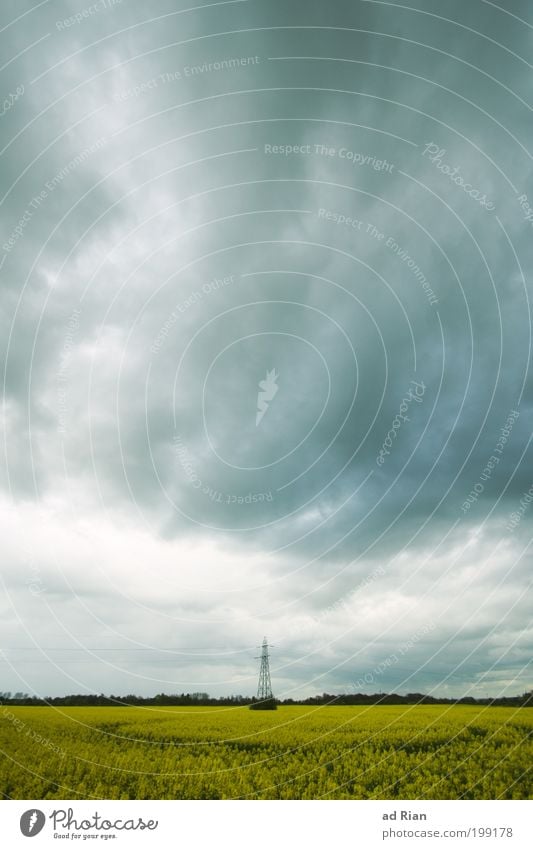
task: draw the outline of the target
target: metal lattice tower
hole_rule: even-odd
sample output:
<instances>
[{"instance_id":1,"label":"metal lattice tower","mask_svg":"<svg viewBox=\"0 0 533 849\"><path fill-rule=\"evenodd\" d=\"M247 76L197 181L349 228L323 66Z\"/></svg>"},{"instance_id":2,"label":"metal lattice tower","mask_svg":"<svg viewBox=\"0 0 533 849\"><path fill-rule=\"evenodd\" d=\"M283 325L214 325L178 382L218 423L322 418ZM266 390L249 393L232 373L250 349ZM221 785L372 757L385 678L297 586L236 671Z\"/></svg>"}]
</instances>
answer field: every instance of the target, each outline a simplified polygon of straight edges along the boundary
<instances>
[{"instance_id":1,"label":"metal lattice tower","mask_svg":"<svg viewBox=\"0 0 533 849\"><path fill-rule=\"evenodd\" d=\"M269 662L269 658L267 637L265 635L262 646L262 652L260 658L261 662L260 667L259 679L257 693L257 698L262 701L273 700Z\"/></svg>"}]
</instances>

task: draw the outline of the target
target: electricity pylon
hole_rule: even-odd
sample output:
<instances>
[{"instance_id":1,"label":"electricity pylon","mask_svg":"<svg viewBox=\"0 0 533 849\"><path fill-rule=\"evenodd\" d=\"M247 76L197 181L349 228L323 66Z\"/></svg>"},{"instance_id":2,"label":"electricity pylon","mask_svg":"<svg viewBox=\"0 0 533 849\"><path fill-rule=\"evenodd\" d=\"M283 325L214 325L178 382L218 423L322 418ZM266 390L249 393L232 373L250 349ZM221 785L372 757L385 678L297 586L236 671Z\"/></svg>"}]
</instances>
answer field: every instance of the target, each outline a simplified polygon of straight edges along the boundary
<instances>
[{"instance_id":1,"label":"electricity pylon","mask_svg":"<svg viewBox=\"0 0 533 849\"><path fill-rule=\"evenodd\" d=\"M263 641L262 648L258 687L257 692L257 701L250 705L251 709L275 710L277 706L272 692L271 677L270 673L268 645L267 637L265 636Z\"/></svg>"}]
</instances>

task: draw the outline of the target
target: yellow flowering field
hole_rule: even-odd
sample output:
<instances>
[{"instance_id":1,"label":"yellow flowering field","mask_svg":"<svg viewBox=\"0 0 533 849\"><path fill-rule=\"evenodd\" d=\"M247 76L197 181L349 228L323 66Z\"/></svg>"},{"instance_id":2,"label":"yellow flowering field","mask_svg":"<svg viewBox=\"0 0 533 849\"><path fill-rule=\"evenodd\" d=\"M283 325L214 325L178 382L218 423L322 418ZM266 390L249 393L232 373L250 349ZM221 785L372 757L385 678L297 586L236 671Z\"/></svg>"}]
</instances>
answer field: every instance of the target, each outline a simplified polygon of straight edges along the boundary
<instances>
[{"instance_id":1,"label":"yellow flowering field","mask_svg":"<svg viewBox=\"0 0 533 849\"><path fill-rule=\"evenodd\" d=\"M0 707L0 792L4 798L67 799L83 798L158 799L351 799L533 799L533 709L468 706L404 706L330 707L283 706L274 712L251 711L244 707L61 707Z\"/></svg>"}]
</instances>

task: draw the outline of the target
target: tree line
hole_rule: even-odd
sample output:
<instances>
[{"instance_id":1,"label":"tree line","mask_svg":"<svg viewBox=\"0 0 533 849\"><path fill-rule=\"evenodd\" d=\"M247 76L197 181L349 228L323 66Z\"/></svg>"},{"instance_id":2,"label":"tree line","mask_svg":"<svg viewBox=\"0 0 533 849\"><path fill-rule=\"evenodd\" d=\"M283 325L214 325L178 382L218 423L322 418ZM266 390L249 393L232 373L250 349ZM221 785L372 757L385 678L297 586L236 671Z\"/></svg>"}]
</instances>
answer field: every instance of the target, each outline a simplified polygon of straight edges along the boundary
<instances>
[{"instance_id":1,"label":"tree line","mask_svg":"<svg viewBox=\"0 0 533 849\"><path fill-rule=\"evenodd\" d=\"M239 695L212 697L205 693L158 694L150 697L144 697L133 694L122 696L117 695L75 694L43 698L21 692L9 692L0 692L0 703L10 705L37 706L195 706L244 706L257 703L259 700L254 697ZM511 696L476 698L470 696L459 698L436 697L418 693L409 693L405 695L377 693L369 695L363 694L331 694L325 693L303 699L275 699L277 705L320 705L400 705L405 704L448 705L452 704L507 707L533 707L533 690L520 695Z\"/></svg>"}]
</instances>

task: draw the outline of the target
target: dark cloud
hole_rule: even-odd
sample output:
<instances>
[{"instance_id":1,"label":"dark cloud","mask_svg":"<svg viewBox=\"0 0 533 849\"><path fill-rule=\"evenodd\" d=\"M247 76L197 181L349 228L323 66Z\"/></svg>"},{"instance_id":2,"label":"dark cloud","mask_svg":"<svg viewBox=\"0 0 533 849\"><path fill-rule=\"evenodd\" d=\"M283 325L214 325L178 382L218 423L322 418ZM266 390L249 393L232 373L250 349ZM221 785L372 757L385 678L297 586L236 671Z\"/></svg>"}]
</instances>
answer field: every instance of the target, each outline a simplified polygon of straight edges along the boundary
<instances>
[{"instance_id":1,"label":"dark cloud","mask_svg":"<svg viewBox=\"0 0 533 849\"><path fill-rule=\"evenodd\" d=\"M18 531L5 531L5 583L11 608L3 623L4 642L13 647L10 670L39 692L81 689L143 691L193 681L210 691L252 691L253 646L266 630L279 642L278 689L343 690L366 673L374 675L370 688L462 693L525 687L522 664L528 649L526 592L531 416L529 281L531 242L527 212L529 175L526 63L529 30L511 14L486 3L431 5L417 11L382 3L339 3L232 3L181 13L170 6L141 12L125 2L62 6L3 4L4 39L9 48L3 91L24 90L3 114L1 270L6 456L1 478L7 520L16 504ZM73 650L106 646L115 656L115 667L87 655L76 688L60 652L32 660L15 652L18 640ZM399 660L380 667L422 628L428 628ZM518 3L512 13L529 21L528 4ZM231 654L221 666L214 650L222 644ZM132 651L139 642L150 661Z\"/></svg>"}]
</instances>

